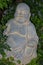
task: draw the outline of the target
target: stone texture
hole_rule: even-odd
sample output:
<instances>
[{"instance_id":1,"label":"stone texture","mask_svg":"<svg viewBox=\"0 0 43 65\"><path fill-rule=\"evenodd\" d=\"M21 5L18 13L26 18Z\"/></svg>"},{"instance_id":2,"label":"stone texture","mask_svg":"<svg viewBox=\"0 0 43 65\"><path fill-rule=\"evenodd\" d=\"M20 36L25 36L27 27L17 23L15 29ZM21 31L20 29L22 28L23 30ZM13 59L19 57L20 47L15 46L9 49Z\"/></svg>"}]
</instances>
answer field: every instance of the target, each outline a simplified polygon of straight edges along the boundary
<instances>
[{"instance_id":1,"label":"stone texture","mask_svg":"<svg viewBox=\"0 0 43 65\"><path fill-rule=\"evenodd\" d=\"M20 59L23 64L26 64L30 62L33 58L37 57L37 54L36 49L37 51L38 37L35 29L35 25L34 27L33 22L32 24L30 20L29 20L31 15L30 10L30 8L28 7L29 6L24 3L20 3L17 7L14 15L14 19L9 20L7 24L6 23L7 28L4 32L4 35L5 33L8 37L7 42L6 40L7 44L9 44L11 46L11 50L13 51L6 51L7 56L9 57L10 56L14 56L15 59Z\"/></svg>"}]
</instances>

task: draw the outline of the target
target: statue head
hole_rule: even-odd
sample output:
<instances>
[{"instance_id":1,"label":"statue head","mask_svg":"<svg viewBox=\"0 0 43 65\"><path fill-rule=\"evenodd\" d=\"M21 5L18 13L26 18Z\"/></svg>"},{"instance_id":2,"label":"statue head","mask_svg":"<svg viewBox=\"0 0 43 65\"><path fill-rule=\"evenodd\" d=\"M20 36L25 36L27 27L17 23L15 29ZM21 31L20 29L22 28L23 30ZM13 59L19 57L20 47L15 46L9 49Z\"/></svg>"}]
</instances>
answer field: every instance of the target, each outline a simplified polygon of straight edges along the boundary
<instances>
[{"instance_id":1,"label":"statue head","mask_svg":"<svg viewBox=\"0 0 43 65\"><path fill-rule=\"evenodd\" d=\"M23 23L27 20L29 19L31 14L30 13L30 9L28 5L24 3L20 3L17 7L16 10L15 15L14 15L16 19L19 23Z\"/></svg>"}]
</instances>

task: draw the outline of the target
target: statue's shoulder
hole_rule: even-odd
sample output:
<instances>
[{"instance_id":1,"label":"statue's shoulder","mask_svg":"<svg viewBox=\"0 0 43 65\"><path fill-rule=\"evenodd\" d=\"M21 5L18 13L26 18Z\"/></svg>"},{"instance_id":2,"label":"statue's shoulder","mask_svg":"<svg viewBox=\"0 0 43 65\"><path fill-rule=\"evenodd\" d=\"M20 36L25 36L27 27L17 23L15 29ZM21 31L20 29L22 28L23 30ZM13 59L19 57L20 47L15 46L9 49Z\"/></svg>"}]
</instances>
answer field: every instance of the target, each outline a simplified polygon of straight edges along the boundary
<instances>
[{"instance_id":1,"label":"statue's shoulder","mask_svg":"<svg viewBox=\"0 0 43 65\"><path fill-rule=\"evenodd\" d=\"M28 27L29 28L35 31L36 29L35 30L35 25L31 22L29 22Z\"/></svg>"},{"instance_id":2,"label":"statue's shoulder","mask_svg":"<svg viewBox=\"0 0 43 65\"><path fill-rule=\"evenodd\" d=\"M10 25L14 23L12 22L16 21L14 19L10 19L9 21L8 19L8 23L7 21L6 26L10 24Z\"/></svg>"}]
</instances>

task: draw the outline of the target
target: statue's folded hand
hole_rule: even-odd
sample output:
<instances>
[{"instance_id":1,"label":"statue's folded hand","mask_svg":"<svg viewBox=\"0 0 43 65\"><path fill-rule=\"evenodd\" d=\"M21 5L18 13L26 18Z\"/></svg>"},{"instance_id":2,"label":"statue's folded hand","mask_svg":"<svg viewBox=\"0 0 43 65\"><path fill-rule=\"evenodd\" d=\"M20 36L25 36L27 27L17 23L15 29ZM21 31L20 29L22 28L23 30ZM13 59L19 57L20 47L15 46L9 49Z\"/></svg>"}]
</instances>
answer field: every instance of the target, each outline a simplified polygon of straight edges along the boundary
<instances>
[{"instance_id":1,"label":"statue's folded hand","mask_svg":"<svg viewBox=\"0 0 43 65\"><path fill-rule=\"evenodd\" d=\"M30 47L35 47L36 49L37 45L37 41L35 40L31 40L27 42L27 46Z\"/></svg>"},{"instance_id":2,"label":"statue's folded hand","mask_svg":"<svg viewBox=\"0 0 43 65\"><path fill-rule=\"evenodd\" d=\"M10 32L10 24L6 24L7 28L4 30L3 34L8 36Z\"/></svg>"}]
</instances>

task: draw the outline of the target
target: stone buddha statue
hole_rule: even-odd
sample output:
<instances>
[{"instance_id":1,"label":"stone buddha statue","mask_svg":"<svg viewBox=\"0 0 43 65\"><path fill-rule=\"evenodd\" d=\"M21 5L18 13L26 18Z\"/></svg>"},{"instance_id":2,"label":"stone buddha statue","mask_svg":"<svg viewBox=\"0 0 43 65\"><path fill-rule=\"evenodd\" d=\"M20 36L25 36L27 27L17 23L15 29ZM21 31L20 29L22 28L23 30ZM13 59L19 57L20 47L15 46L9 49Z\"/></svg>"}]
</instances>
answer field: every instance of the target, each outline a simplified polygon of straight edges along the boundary
<instances>
[{"instance_id":1,"label":"stone buddha statue","mask_svg":"<svg viewBox=\"0 0 43 65\"><path fill-rule=\"evenodd\" d=\"M37 51L36 53L37 50L38 38L35 28L34 24L30 21L30 15L31 17L30 9L28 5L24 3L22 3L18 4L18 5L15 12L14 17L13 19L9 20L7 24L6 23L7 28L4 32L4 34L8 36L7 41L6 41L9 46L11 47L11 51L7 51L6 53L8 57L11 56L12 56L16 59L18 59L23 63L21 64L26 64L30 62L32 59L37 57Z\"/></svg>"}]
</instances>

